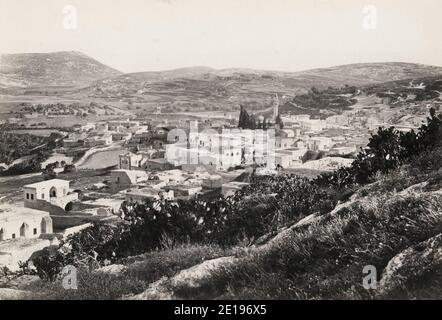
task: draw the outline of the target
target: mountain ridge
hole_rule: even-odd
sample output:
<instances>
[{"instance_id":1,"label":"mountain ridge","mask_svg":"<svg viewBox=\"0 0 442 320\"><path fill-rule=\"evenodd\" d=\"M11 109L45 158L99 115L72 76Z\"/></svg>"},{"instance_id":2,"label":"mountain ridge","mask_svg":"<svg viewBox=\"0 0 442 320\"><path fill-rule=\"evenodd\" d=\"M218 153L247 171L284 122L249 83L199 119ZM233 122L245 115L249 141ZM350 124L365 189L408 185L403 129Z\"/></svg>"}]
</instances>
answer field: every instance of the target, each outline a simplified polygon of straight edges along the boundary
<instances>
[{"instance_id":1,"label":"mountain ridge","mask_svg":"<svg viewBox=\"0 0 442 320\"><path fill-rule=\"evenodd\" d=\"M43 86L83 86L88 85L94 81L101 79L119 75L121 72L102 63L78 51L59 51L61 52L40 53L0 54L0 85L5 88L12 87L18 87L25 88Z\"/></svg>"},{"instance_id":2,"label":"mountain ridge","mask_svg":"<svg viewBox=\"0 0 442 320\"><path fill-rule=\"evenodd\" d=\"M326 86L332 84L341 85L346 81L350 85L361 85L413 78L418 78L442 74L442 67L419 63L397 62L373 62L355 63L295 71L285 71L235 67L218 69L206 66L195 66L156 71L142 71L125 73L106 65L91 57L79 51L60 51L45 53L14 53L0 54L0 85L8 88L8 81L11 86L29 87L53 85L57 86L70 85L90 85L96 81L114 79L122 76L124 80L147 81L167 81L182 78L200 78L205 76L228 77L236 76L240 74L246 75L271 76L296 81L298 86L307 87L315 81ZM304 80L306 85L298 84Z\"/></svg>"}]
</instances>

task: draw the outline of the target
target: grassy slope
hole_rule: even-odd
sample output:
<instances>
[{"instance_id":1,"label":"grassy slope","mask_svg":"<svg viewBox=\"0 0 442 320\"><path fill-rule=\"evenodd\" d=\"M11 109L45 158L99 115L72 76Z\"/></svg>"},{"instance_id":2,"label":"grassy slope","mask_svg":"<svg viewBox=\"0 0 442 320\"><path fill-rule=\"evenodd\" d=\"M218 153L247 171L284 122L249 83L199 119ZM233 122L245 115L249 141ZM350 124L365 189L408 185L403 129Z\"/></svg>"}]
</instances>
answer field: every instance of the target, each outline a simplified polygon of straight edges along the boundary
<instances>
[{"instance_id":1,"label":"grassy slope","mask_svg":"<svg viewBox=\"0 0 442 320\"><path fill-rule=\"evenodd\" d=\"M40 280L27 289L27 290L42 294L38 298L62 300L99 300L118 299L125 295L140 293L147 289L149 284L159 280L163 277L171 277L179 271L183 269L189 268L202 262L224 256L230 253L216 246L183 244L173 248L166 248L161 251L155 251L138 256L129 258L124 261L126 268L124 272L117 274L109 274L93 272L86 270L80 270L78 273L78 290L65 291L61 286L61 281L51 283Z\"/></svg>"},{"instance_id":2,"label":"grassy slope","mask_svg":"<svg viewBox=\"0 0 442 320\"><path fill-rule=\"evenodd\" d=\"M124 261L128 271L117 275L106 275L87 272L81 272L79 290L67 292L61 289L59 283L49 285L41 282L34 286L33 290L47 292L47 298L68 299L114 299L127 295L145 293L131 298L141 299L162 297L166 298L287 299L362 299L385 298L440 298L442 278L439 268L427 259L424 263L414 262L414 269L401 270L404 281L403 286L386 292L364 289L362 283L364 266L371 265L376 266L378 279L384 276L389 262L409 248L417 252L425 252L429 245L424 242L442 233L442 172L439 168L442 161L442 150L423 156L387 175L379 175L374 182L358 189L347 201L340 204L332 211L321 216L310 216L282 232L265 244L257 247L241 247L226 251L214 246L185 245L153 252ZM200 262L227 256L233 263L224 264L218 263L207 272Z\"/></svg>"},{"instance_id":3,"label":"grassy slope","mask_svg":"<svg viewBox=\"0 0 442 320\"><path fill-rule=\"evenodd\" d=\"M409 273L411 280L403 289L396 291L394 295L378 296L377 292L365 290L362 286L363 266L373 265L378 269L378 278L391 259L403 251L441 233L442 229L442 194L436 191L442 189L442 172L438 170L430 170L425 173L420 173L412 166L406 166L388 175L379 177L376 182L360 189L345 203L338 206L330 213L315 219L310 223L290 229L285 235L267 245L265 249L252 250L247 257L233 268L217 271L212 281L206 283L205 294L210 294L214 297L233 298L349 299L362 298L428 298L441 297L441 274L431 270L425 270L425 265L419 267L426 272L414 280ZM195 292L184 291L186 297L194 297ZM423 283L428 284L424 291L419 286ZM426 277L433 277L430 282Z\"/></svg>"},{"instance_id":4,"label":"grassy slope","mask_svg":"<svg viewBox=\"0 0 442 320\"><path fill-rule=\"evenodd\" d=\"M361 188L346 202L339 205L331 212L322 216L313 217L292 227L281 233L264 246L248 249L236 255L239 260L235 264L215 269L210 278L202 279L198 286L179 285L168 289L177 298L275 299L361 299L384 298L440 298L442 276L435 266L419 264L416 270L405 270L406 281L403 288L382 293L378 291L364 289L362 283L364 266L371 265L376 267L379 281L390 260L408 248L418 245L442 232L442 193L437 191L442 189L442 172L438 169L442 159L441 151L436 155L418 158L412 165L405 166L387 175L378 177L376 182Z\"/></svg>"}]
</instances>

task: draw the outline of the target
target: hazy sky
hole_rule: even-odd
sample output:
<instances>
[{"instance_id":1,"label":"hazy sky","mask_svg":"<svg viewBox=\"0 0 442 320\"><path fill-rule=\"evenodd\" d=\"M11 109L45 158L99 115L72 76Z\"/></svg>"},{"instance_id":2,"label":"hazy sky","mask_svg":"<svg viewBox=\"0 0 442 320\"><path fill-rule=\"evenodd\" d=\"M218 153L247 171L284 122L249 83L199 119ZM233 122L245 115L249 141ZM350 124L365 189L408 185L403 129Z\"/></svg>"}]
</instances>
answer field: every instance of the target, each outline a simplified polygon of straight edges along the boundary
<instances>
[{"instance_id":1,"label":"hazy sky","mask_svg":"<svg viewBox=\"0 0 442 320\"><path fill-rule=\"evenodd\" d=\"M32 0L0 0L0 53L68 51L80 51L124 72L160 70L191 66L208 66L216 68L241 67L292 71L350 63L392 61L415 62L442 66L442 1L437 0L258 0ZM64 25L72 26L71 11L64 14L63 7L73 5L77 11L77 29L65 29ZM375 29L364 28L364 24L373 27L372 11L363 13L365 5L374 5L377 12L377 25Z\"/></svg>"}]
</instances>

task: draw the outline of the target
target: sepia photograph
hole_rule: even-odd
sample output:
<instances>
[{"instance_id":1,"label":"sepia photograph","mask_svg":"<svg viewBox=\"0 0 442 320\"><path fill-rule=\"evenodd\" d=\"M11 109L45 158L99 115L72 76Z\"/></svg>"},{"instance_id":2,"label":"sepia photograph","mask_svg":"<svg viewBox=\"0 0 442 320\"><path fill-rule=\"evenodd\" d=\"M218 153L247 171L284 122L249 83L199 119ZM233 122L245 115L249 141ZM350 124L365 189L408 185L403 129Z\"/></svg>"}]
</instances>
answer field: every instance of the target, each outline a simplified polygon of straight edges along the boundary
<instances>
[{"instance_id":1,"label":"sepia photograph","mask_svg":"<svg viewBox=\"0 0 442 320\"><path fill-rule=\"evenodd\" d=\"M154 304L164 300L163 312L170 316L199 318L240 316L261 317L283 310L271 303L335 300L442 300L442 1L438 0L71 0L0 0L0 300L42 301L141 300Z\"/></svg>"}]
</instances>

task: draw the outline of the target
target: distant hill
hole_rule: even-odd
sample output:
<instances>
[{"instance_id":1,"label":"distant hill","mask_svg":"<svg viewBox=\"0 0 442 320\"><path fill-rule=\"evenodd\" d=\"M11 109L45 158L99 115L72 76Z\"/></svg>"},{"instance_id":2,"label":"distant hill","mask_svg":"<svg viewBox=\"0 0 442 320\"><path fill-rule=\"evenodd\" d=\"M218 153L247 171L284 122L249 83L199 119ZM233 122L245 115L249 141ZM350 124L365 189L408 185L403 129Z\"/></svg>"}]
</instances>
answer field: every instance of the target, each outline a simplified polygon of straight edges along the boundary
<instances>
[{"instance_id":1,"label":"distant hill","mask_svg":"<svg viewBox=\"0 0 442 320\"><path fill-rule=\"evenodd\" d=\"M374 63L354 64L296 72L288 72L233 68L220 70L204 67L186 68L160 72L148 72L125 74L113 78L96 81L92 86L81 91L80 97L115 99L141 105L143 109L158 105L169 106L178 111L213 110L236 110L239 103L251 110L261 110L270 106L275 93L290 100L291 97L305 93L313 87L319 88L351 86L365 86L397 80L412 79L438 75L442 75L442 68L433 66L407 63L393 63Z\"/></svg>"},{"instance_id":2,"label":"distant hill","mask_svg":"<svg viewBox=\"0 0 442 320\"><path fill-rule=\"evenodd\" d=\"M119 77L121 81L125 79L129 80L150 81L163 81L175 79L180 78L189 78L201 76L205 74L212 73L217 70L209 67L189 67L187 68L181 68L163 71L143 72L125 74Z\"/></svg>"},{"instance_id":3,"label":"distant hill","mask_svg":"<svg viewBox=\"0 0 442 320\"><path fill-rule=\"evenodd\" d=\"M34 53L12 54L0 54L0 87L7 88L13 87L26 88L32 87L71 86L85 86L94 81L105 78L114 77L122 73L101 63L79 52L55 52L53 53Z\"/></svg>"},{"instance_id":4,"label":"distant hill","mask_svg":"<svg viewBox=\"0 0 442 320\"><path fill-rule=\"evenodd\" d=\"M131 73L122 75L118 78L112 79L111 84L116 84L119 82L127 82L129 83L138 82L141 87L142 82L168 82L178 79L209 80L252 81L252 80L265 82L270 79L274 80L286 89L292 89L296 88L309 89L313 86L320 87L351 85L360 86L399 80L428 77L442 74L442 67L433 66L409 63L387 62L388 63L369 63L353 64L295 72L289 72L265 70L259 70L243 68L215 69L207 67L193 67L177 69L165 71ZM103 83L108 83L105 79Z\"/></svg>"},{"instance_id":5,"label":"distant hill","mask_svg":"<svg viewBox=\"0 0 442 320\"><path fill-rule=\"evenodd\" d=\"M353 64L295 72L260 70L242 68L216 69L201 66L162 71L123 74L79 52L58 52L52 53L8 54L0 56L0 93L21 93L51 96L62 96L80 100L91 99L108 103L118 103L119 107L150 112L159 106L168 112L221 111L236 111L240 103L253 113L269 109L274 95L278 93L282 102L292 101L293 97L306 93L313 87L320 89L330 87L359 86L357 87L371 86L388 82L438 76L442 74L442 67L397 62Z\"/></svg>"},{"instance_id":6,"label":"distant hill","mask_svg":"<svg viewBox=\"0 0 442 320\"><path fill-rule=\"evenodd\" d=\"M439 75L442 75L442 67L427 65L410 63L392 62L384 63L368 63L352 64L333 67L309 70L295 73L297 80L315 81L323 85L336 83L340 84L344 83L349 85L362 86L406 79L413 79Z\"/></svg>"}]
</instances>

